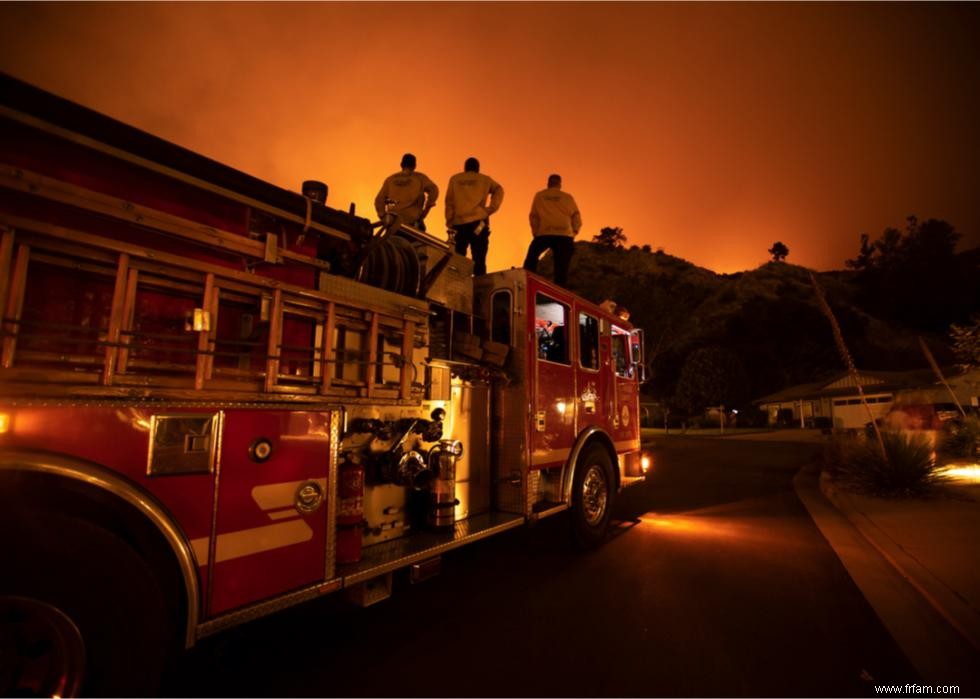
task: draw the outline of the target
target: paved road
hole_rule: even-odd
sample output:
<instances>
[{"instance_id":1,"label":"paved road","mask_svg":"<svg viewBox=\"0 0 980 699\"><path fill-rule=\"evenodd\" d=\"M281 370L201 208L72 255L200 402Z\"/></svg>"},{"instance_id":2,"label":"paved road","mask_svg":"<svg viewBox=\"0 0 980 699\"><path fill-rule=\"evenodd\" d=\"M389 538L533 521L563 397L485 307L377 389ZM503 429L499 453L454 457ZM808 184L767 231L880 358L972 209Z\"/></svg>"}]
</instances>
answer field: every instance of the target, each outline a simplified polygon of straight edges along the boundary
<instances>
[{"instance_id":1,"label":"paved road","mask_svg":"<svg viewBox=\"0 0 980 699\"><path fill-rule=\"evenodd\" d=\"M816 455L816 445L671 437L656 446L654 469L646 483L629 491L617 507L623 519L612 538L595 553L576 554L567 547L563 519L553 518L532 529L519 529L445 556L442 575L417 587L403 586L393 598L372 608L351 610L330 597L204 642L169 679L163 690L167 695L310 696L875 696L871 680L892 685L918 682L917 675L882 627L795 495L791 481L797 469Z\"/></svg>"}]
</instances>

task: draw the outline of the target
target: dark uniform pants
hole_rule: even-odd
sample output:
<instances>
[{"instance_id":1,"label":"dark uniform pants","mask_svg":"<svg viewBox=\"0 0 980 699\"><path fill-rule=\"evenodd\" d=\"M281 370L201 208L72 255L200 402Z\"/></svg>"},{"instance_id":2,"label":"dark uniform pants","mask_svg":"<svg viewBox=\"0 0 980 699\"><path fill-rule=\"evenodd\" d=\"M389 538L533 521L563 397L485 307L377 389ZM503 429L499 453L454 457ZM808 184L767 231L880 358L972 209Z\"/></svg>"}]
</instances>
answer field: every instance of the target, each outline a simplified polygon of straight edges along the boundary
<instances>
[{"instance_id":1,"label":"dark uniform pants","mask_svg":"<svg viewBox=\"0 0 980 699\"><path fill-rule=\"evenodd\" d=\"M472 257L474 264L474 276L486 274L486 258L488 250L490 230L488 219L453 226L455 233L455 253L466 256L468 247L472 246ZM480 233L475 233L480 224L484 224Z\"/></svg>"},{"instance_id":2,"label":"dark uniform pants","mask_svg":"<svg viewBox=\"0 0 980 699\"><path fill-rule=\"evenodd\" d=\"M574 250L574 240L571 236L557 235L541 235L533 238L529 246L526 258L523 266L525 270L536 272L538 260L545 250L551 249L554 259L554 282L561 286L566 286L569 267Z\"/></svg>"}]
</instances>

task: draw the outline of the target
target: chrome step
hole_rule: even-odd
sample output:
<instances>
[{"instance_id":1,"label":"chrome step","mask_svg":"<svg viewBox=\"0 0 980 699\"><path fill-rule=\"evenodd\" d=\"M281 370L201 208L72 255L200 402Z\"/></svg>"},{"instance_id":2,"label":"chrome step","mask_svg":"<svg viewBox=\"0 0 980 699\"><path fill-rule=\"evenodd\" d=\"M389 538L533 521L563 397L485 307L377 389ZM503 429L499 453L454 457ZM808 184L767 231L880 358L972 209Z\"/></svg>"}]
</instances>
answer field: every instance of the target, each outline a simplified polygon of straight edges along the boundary
<instances>
[{"instance_id":1,"label":"chrome step","mask_svg":"<svg viewBox=\"0 0 980 699\"><path fill-rule=\"evenodd\" d=\"M530 516L532 522L563 512L569 509L568 505L564 503L546 502L535 503L534 510Z\"/></svg>"}]
</instances>

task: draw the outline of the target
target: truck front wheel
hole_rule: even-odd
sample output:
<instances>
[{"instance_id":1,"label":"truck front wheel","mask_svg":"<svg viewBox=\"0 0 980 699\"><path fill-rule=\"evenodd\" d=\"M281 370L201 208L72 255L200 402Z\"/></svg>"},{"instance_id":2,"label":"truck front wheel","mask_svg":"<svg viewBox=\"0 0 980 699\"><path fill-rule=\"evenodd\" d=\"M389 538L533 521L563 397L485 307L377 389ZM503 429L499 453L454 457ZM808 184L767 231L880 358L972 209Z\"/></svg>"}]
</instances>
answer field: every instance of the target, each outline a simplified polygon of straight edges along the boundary
<instances>
[{"instance_id":1,"label":"truck front wheel","mask_svg":"<svg viewBox=\"0 0 980 699\"><path fill-rule=\"evenodd\" d=\"M110 532L90 522L53 513L5 512L0 518L0 556L5 569L0 581L0 646L9 662L0 674L0 696L148 695L154 692L164 667L172 635L163 594L149 567L130 546Z\"/></svg>"},{"instance_id":2,"label":"truck front wheel","mask_svg":"<svg viewBox=\"0 0 980 699\"><path fill-rule=\"evenodd\" d=\"M608 528L614 491L614 484L612 467L608 453L600 444L592 444L584 450L578 461L573 482L571 510L571 530L573 543L579 548L586 549L593 548L600 544L605 537Z\"/></svg>"}]
</instances>

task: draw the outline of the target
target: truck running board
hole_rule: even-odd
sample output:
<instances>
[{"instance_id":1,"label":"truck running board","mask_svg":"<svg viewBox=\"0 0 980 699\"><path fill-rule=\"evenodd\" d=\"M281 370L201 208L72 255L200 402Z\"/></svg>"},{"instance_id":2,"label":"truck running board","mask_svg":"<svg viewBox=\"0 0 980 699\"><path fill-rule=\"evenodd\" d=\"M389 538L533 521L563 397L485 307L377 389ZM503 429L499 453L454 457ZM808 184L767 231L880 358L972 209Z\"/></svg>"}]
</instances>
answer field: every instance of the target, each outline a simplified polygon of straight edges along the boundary
<instances>
[{"instance_id":1,"label":"truck running board","mask_svg":"<svg viewBox=\"0 0 980 699\"><path fill-rule=\"evenodd\" d=\"M529 518L532 524L540 520L565 511L569 509L568 504L562 503L555 503L547 502L545 503L539 503L535 505L535 509L532 513Z\"/></svg>"},{"instance_id":2,"label":"truck running board","mask_svg":"<svg viewBox=\"0 0 980 699\"><path fill-rule=\"evenodd\" d=\"M525 519L522 515L492 512L456 522L453 531L441 532L433 531L417 532L410 535L364 548L362 560L356 563L338 566L337 575L342 578L345 588L401 568L429 559L442 553L475 541L524 524Z\"/></svg>"}]
</instances>

